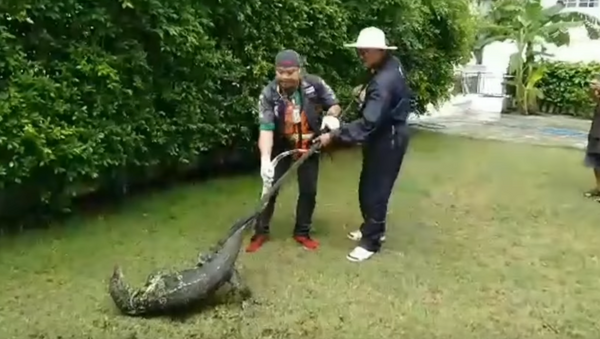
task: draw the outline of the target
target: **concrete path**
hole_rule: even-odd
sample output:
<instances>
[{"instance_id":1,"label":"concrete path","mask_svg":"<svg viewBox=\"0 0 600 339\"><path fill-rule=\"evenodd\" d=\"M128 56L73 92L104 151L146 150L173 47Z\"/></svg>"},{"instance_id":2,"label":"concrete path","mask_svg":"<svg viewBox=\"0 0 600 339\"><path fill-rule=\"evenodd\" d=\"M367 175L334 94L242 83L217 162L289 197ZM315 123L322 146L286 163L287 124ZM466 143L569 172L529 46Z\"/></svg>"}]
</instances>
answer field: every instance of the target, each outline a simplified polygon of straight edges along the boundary
<instances>
[{"instance_id":1,"label":"concrete path","mask_svg":"<svg viewBox=\"0 0 600 339\"><path fill-rule=\"evenodd\" d=\"M487 139L535 144L549 146L570 147L580 149L585 149L587 142L587 136L591 121L562 116L537 116L503 115L499 120L491 121L480 120L476 114L463 114L450 116L426 116L411 118L410 124L417 128L455 135L469 136L474 138Z\"/></svg>"}]
</instances>

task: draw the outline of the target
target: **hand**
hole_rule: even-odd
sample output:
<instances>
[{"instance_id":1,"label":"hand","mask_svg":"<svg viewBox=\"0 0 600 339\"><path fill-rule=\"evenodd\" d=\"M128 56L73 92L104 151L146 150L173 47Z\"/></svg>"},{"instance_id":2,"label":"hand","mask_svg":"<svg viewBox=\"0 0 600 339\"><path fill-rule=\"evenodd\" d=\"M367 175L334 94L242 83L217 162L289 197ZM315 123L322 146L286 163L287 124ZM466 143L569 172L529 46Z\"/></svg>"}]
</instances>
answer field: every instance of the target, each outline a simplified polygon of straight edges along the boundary
<instances>
[{"instance_id":1,"label":"hand","mask_svg":"<svg viewBox=\"0 0 600 339\"><path fill-rule=\"evenodd\" d=\"M262 157L261 160L261 169L260 171L261 177L263 181L263 186L269 186L272 184L274 177L274 168L271 162L271 161L270 157Z\"/></svg>"},{"instance_id":2,"label":"hand","mask_svg":"<svg viewBox=\"0 0 600 339\"><path fill-rule=\"evenodd\" d=\"M329 144L330 144L332 140L332 136L331 133L325 133L319 136L314 139L314 143L320 143L321 147L325 147Z\"/></svg>"},{"instance_id":3,"label":"hand","mask_svg":"<svg viewBox=\"0 0 600 339\"><path fill-rule=\"evenodd\" d=\"M596 79L593 79L590 85L591 91L592 89L593 94L597 96L599 93L600 95L600 81Z\"/></svg>"},{"instance_id":4,"label":"hand","mask_svg":"<svg viewBox=\"0 0 600 339\"><path fill-rule=\"evenodd\" d=\"M594 100L599 101L600 101L600 87L592 87L591 90L591 94Z\"/></svg>"},{"instance_id":5,"label":"hand","mask_svg":"<svg viewBox=\"0 0 600 339\"><path fill-rule=\"evenodd\" d=\"M330 115L326 115L323 119L322 121L321 130L327 129L331 131L336 130L340 128L340 121L337 117Z\"/></svg>"},{"instance_id":6,"label":"hand","mask_svg":"<svg viewBox=\"0 0 600 339\"><path fill-rule=\"evenodd\" d=\"M354 88L352 92L354 97L358 104L362 104L364 102L365 98L365 90L364 85L359 85ZM362 88L362 92L361 90Z\"/></svg>"}]
</instances>

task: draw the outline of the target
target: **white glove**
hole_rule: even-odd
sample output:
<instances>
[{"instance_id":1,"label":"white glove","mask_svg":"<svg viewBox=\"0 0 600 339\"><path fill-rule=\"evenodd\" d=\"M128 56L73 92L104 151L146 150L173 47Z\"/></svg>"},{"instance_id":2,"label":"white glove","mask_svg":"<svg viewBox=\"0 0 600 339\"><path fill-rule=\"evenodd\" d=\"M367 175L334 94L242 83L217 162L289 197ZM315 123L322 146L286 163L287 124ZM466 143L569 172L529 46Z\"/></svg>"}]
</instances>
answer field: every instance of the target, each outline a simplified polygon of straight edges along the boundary
<instances>
[{"instance_id":1,"label":"white glove","mask_svg":"<svg viewBox=\"0 0 600 339\"><path fill-rule=\"evenodd\" d=\"M273 182L274 174L274 168L271 162L271 161L270 157L264 157L262 158L261 159L261 168L260 172L263 182L263 187L270 187Z\"/></svg>"},{"instance_id":2,"label":"white glove","mask_svg":"<svg viewBox=\"0 0 600 339\"><path fill-rule=\"evenodd\" d=\"M327 128L331 131L336 130L340 128L340 121L337 117L330 115L326 115L322 120L321 130Z\"/></svg>"},{"instance_id":3,"label":"white glove","mask_svg":"<svg viewBox=\"0 0 600 339\"><path fill-rule=\"evenodd\" d=\"M270 188L271 187L265 184L263 184L261 195L261 197L264 197L265 193L266 195L269 190Z\"/></svg>"}]
</instances>

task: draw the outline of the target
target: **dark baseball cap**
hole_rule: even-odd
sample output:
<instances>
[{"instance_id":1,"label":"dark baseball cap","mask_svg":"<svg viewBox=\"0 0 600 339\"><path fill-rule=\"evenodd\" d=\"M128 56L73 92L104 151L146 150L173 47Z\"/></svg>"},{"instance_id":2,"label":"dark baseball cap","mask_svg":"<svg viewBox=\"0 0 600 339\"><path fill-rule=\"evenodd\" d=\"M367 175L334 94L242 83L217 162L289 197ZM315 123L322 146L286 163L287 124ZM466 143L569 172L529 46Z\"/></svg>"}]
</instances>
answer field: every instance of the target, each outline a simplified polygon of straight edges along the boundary
<instances>
[{"instance_id":1,"label":"dark baseball cap","mask_svg":"<svg viewBox=\"0 0 600 339\"><path fill-rule=\"evenodd\" d=\"M300 55L296 51L292 50L283 50L276 55L275 60L275 67L301 67L302 63Z\"/></svg>"}]
</instances>

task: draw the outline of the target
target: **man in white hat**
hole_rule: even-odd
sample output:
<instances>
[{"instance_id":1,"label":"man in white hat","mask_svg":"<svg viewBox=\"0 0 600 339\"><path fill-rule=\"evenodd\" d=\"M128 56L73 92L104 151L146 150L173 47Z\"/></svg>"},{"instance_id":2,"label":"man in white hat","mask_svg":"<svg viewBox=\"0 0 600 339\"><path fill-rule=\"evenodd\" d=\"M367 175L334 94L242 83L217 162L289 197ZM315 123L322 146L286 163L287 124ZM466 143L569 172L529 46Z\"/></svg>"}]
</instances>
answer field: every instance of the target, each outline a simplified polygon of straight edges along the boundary
<instances>
[{"instance_id":1,"label":"man in white hat","mask_svg":"<svg viewBox=\"0 0 600 339\"><path fill-rule=\"evenodd\" d=\"M373 75L365 90L365 98L360 110L362 117L328 133L322 135L317 138L324 147L334 139L352 143L362 143L363 151L363 159L359 187L359 201L363 220L360 230L349 233L348 237L360 243L348 254L347 259L356 262L366 260L379 251L385 236L387 207L389 198L403 161L407 149L409 138L407 119L411 108L412 92L408 86L402 66L399 60L388 52L398 47L387 45L384 31L374 27L368 27L361 31L356 42L344 46L356 48L364 64Z\"/></svg>"}]
</instances>

